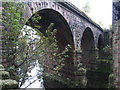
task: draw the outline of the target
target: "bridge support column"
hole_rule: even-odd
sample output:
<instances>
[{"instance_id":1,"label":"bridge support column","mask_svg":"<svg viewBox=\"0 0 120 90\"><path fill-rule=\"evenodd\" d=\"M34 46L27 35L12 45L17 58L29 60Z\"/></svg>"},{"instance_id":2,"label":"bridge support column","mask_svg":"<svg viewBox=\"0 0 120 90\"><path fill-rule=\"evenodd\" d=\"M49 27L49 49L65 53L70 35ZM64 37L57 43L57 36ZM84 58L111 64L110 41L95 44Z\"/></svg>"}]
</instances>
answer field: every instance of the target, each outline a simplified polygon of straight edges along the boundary
<instances>
[{"instance_id":1,"label":"bridge support column","mask_svg":"<svg viewBox=\"0 0 120 90\"><path fill-rule=\"evenodd\" d=\"M116 88L120 88L120 1L118 0L113 0L113 30L114 32L113 37L114 35L113 40L113 58L114 64L113 65L114 77L115 79L114 84Z\"/></svg>"},{"instance_id":2,"label":"bridge support column","mask_svg":"<svg viewBox=\"0 0 120 90\"><path fill-rule=\"evenodd\" d=\"M113 54L114 66L113 64L114 70L115 82L114 83L116 88L120 88L120 20L116 21L116 24L114 26L115 30L114 31L113 46Z\"/></svg>"},{"instance_id":3,"label":"bridge support column","mask_svg":"<svg viewBox=\"0 0 120 90\"><path fill-rule=\"evenodd\" d=\"M91 64L86 68L87 70L86 74L87 80L88 81L86 87L89 88L102 88L100 87L104 88L107 88L108 86L108 80L109 74L110 74L108 70L110 69L110 63L106 63L105 59L104 58L105 57L101 57L103 56L100 54L103 52L98 50L100 49L94 49L96 50L92 50L91 53L94 52L94 55L93 56L95 60L93 61L95 62L90 63L92 62L88 63ZM95 67L88 67L90 66L94 65L93 66ZM101 58L102 58L103 58L102 60Z\"/></svg>"},{"instance_id":4,"label":"bridge support column","mask_svg":"<svg viewBox=\"0 0 120 90\"><path fill-rule=\"evenodd\" d=\"M86 72L86 68L84 68L81 62L80 62L82 58L82 54L81 50L76 50L76 56L75 54L76 58L74 66L75 64L75 73L74 71L75 75L75 87L80 88L85 88L87 83Z\"/></svg>"},{"instance_id":5,"label":"bridge support column","mask_svg":"<svg viewBox=\"0 0 120 90\"><path fill-rule=\"evenodd\" d=\"M81 55L81 59L80 62L84 64L83 65L84 67L92 70L92 69L96 69L96 59L98 56L98 50L94 49L89 49L91 50L83 50L81 53L82 57Z\"/></svg>"},{"instance_id":6,"label":"bridge support column","mask_svg":"<svg viewBox=\"0 0 120 90\"><path fill-rule=\"evenodd\" d=\"M54 62L50 62L48 59L49 62L47 62L47 61L46 59L45 66L47 66L49 67L45 67L44 70L44 71L46 74L43 79L44 79L44 87L47 88L75 88L75 83L76 85L75 80L75 75L74 71L75 73L74 58L74 52L69 52L68 55L70 56L68 59L67 57L65 61L64 62L64 66L57 72L59 73L55 73L54 70L55 67L54 67L57 60L54 60ZM72 54L73 56L73 58L71 58Z\"/></svg>"},{"instance_id":7,"label":"bridge support column","mask_svg":"<svg viewBox=\"0 0 120 90\"><path fill-rule=\"evenodd\" d=\"M81 63L82 63L84 68L86 68L86 75L87 83L86 88L98 88L99 87L98 84L99 78L98 78L96 70L97 70L97 66L96 57L98 57L98 50L94 49L89 49L91 50L86 50L82 51L82 56Z\"/></svg>"},{"instance_id":8,"label":"bridge support column","mask_svg":"<svg viewBox=\"0 0 120 90\"><path fill-rule=\"evenodd\" d=\"M77 51L75 52L74 65L71 67L69 63L65 65L67 65L67 68L62 70L61 70L60 74L62 75L55 74L57 75L53 74L50 76L49 72L47 77L46 75L44 78L44 84L45 88L85 88L87 83L86 72L86 67L85 69L80 61L81 59L81 51ZM71 70L70 68L75 68ZM68 71L67 69L68 67ZM69 71L71 72L68 72Z\"/></svg>"}]
</instances>

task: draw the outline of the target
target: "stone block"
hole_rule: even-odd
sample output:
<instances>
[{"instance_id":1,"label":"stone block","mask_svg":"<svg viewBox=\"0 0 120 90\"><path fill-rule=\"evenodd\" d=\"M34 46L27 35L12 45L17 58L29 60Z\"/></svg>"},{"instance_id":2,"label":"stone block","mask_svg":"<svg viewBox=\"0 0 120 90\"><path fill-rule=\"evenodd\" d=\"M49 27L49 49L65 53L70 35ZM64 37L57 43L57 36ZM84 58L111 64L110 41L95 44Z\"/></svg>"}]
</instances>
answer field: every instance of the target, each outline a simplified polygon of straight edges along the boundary
<instances>
[{"instance_id":1,"label":"stone block","mask_svg":"<svg viewBox=\"0 0 120 90\"><path fill-rule=\"evenodd\" d=\"M9 79L10 75L9 76L9 72L5 71L0 71L0 75L1 79Z\"/></svg>"},{"instance_id":2,"label":"stone block","mask_svg":"<svg viewBox=\"0 0 120 90\"><path fill-rule=\"evenodd\" d=\"M6 80L0 80L0 86L2 86L2 89L11 89L12 88L13 89L18 87L18 83L14 80L8 79Z\"/></svg>"}]
</instances>

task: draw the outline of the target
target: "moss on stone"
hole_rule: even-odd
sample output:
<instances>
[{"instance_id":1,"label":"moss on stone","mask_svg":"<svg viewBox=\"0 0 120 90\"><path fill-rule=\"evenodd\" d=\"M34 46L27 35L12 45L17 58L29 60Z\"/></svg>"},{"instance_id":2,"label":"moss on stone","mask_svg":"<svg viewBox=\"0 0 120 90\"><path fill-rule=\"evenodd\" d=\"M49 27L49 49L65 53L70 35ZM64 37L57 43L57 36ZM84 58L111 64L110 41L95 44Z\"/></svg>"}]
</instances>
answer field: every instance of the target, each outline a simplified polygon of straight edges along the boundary
<instances>
[{"instance_id":1,"label":"moss on stone","mask_svg":"<svg viewBox=\"0 0 120 90\"><path fill-rule=\"evenodd\" d=\"M85 80L82 76L80 80L81 81L78 81L74 80L76 79L72 80L69 78L62 77L57 75L49 75L47 76L47 75L43 77L48 79L47 80L50 80L56 83L56 84L60 83L58 84L62 86L63 89L64 88L84 88L85 86L84 82L85 83L87 83L83 80ZM57 87L57 88L61 88L61 87ZM46 81L48 82L50 81Z\"/></svg>"},{"instance_id":2,"label":"moss on stone","mask_svg":"<svg viewBox=\"0 0 120 90\"><path fill-rule=\"evenodd\" d=\"M9 76L10 78L9 72L5 71L0 71L0 79L9 79Z\"/></svg>"},{"instance_id":3,"label":"moss on stone","mask_svg":"<svg viewBox=\"0 0 120 90\"><path fill-rule=\"evenodd\" d=\"M0 80L0 90L1 90L3 85L2 80Z\"/></svg>"},{"instance_id":4,"label":"moss on stone","mask_svg":"<svg viewBox=\"0 0 120 90\"><path fill-rule=\"evenodd\" d=\"M4 71L5 70L3 65L0 64L0 71Z\"/></svg>"},{"instance_id":5,"label":"moss on stone","mask_svg":"<svg viewBox=\"0 0 120 90\"><path fill-rule=\"evenodd\" d=\"M83 74L83 77L86 73L86 69L81 67L75 72L75 75L81 75L82 76Z\"/></svg>"},{"instance_id":6,"label":"moss on stone","mask_svg":"<svg viewBox=\"0 0 120 90\"><path fill-rule=\"evenodd\" d=\"M4 68L5 67L1 64L0 63L0 68Z\"/></svg>"},{"instance_id":7,"label":"moss on stone","mask_svg":"<svg viewBox=\"0 0 120 90\"><path fill-rule=\"evenodd\" d=\"M19 88L18 87L18 82L14 80L9 79L10 77L10 76L9 72L5 71L4 70L4 66L0 64L0 90L9 89Z\"/></svg>"},{"instance_id":8,"label":"moss on stone","mask_svg":"<svg viewBox=\"0 0 120 90\"><path fill-rule=\"evenodd\" d=\"M18 87L18 83L14 80L9 79L5 80L0 80L0 84L2 87L2 89L4 89L17 88Z\"/></svg>"},{"instance_id":9,"label":"moss on stone","mask_svg":"<svg viewBox=\"0 0 120 90\"><path fill-rule=\"evenodd\" d=\"M4 68L0 68L0 71L4 71L5 69Z\"/></svg>"}]
</instances>

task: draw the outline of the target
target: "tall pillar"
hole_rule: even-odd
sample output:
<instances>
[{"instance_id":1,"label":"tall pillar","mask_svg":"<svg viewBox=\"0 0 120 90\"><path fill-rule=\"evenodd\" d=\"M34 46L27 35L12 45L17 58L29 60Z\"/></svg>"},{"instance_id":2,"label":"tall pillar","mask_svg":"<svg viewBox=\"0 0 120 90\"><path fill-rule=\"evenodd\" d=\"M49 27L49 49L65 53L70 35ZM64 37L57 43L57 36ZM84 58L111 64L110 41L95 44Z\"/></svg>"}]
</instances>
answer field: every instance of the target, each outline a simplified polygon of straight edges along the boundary
<instances>
[{"instance_id":1,"label":"tall pillar","mask_svg":"<svg viewBox=\"0 0 120 90\"><path fill-rule=\"evenodd\" d=\"M2 1L0 0L0 64L2 61L2 27L1 23L2 19L2 8L3 10L2 5Z\"/></svg>"},{"instance_id":2,"label":"tall pillar","mask_svg":"<svg viewBox=\"0 0 120 90\"><path fill-rule=\"evenodd\" d=\"M113 0L113 29L114 33L113 38L113 54L114 66L113 66L115 78L115 85L118 89L118 86L120 89L120 0Z\"/></svg>"}]
</instances>

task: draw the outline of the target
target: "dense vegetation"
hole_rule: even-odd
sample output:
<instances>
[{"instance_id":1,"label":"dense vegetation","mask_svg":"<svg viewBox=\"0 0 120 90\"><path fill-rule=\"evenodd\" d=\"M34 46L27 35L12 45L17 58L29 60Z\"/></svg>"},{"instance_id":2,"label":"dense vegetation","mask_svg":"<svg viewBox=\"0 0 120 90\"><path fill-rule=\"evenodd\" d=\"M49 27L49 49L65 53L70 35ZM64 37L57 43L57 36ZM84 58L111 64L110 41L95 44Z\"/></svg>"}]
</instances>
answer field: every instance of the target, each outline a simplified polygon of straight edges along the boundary
<instances>
[{"instance_id":1,"label":"dense vegetation","mask_svg":"<svg viewBox=\"0 0 120 90\"><path fill-rule=\"evenodd\" d=\"M56 66L54 69L54 73L57 74L60 68L64 67L64 63L62 63L68 55L66 53L70 47L70 45L67 45L64 51L60 52L58 52L58 50L57 41L55 36L57 32L57 30L52 28L54 27L54 23L50 23L50 24L46 31L45 29L46 36L37 29L30 28L30 27L25 25L27 21L23 16L24 10L24 3L18 3L20 2L15 3L11 2L5 2L4 4L3 2L3 7L5 7L3 11L3 24L4 28L3 33L4 38L3 41L3 47L5 48L6 52L4 55L5 59L6 57L6 62L4 63L7 69L10 73L11 74L11 78L16 80L21 83L19 83L19 87L22 86L22 85L28 78L29 77L27 73L30 69L31 64L35 64L35 61L38 60L41 69L42 68L43 68L45 64L44 63L47 55L50 54L50 55L49 59L55 61L53 60L57 60ZM32 19L35 22L39 22L37 21L42 17L36 14ZM43 69L40 70L42 71L38 71L43 73ZM36 26L34 27L40 28L40 26ZM43 76L39 76L40 78ZM44 73L43 75L45 75Z\"/></svg>"},{"instance_id":2,"label":"dense vegetation","mask_svg":"<svg viewBox=\"0 0 120 90\"><path fill-rule=\"evenodd\" d=\"M6 59L5 63L4 64L11 75L11 78L17 80L19 83L19 87L23 85L26 80L30 77L27 73L30 69L30 66L33 65L36 60L38 60L39 64L39 65L41 68L45 67L45 60L47 55L50 55L49 60L53 60L53 61L57 60L56 62L56 66L53 71L55 75L59 75L59 71L64 65L63 61L64 63L65 58L70 57L65 53L68 52L68 48L71 48L70 45L67 45L64 51L60 52L58 47L56 37L57 29L53 29L54 27L54 23L50 23L49 28L48 26L46 31L45 29L46 37L39 29L42 27L40 26L33 26L38 28L38 29L34 28L34 29L29 27L25 25L27 21L23 16L24 10L24 3L20 3L6 2L4 4L3 2L3 7L5 7L2 14L3 18L3 22L2 22L4 27L3 32L2 31L4 37L3 38L3 46L5 51L6 49L6 53L3 55ZM115 87L113 86L113 82L112 59L112 51L111 47L107 46L101 50L101 51L102 57L98 59L97 65L98 69L95 71L106 75L106 72L108 76L109 74L109 81L105 87ZM77 74L86 74L86 69L81 66L83 65L78 65L78 71L74 73ZM31 20L34 22L38 22L42 17L37 14L34 15ZM38 71L43 73L42 76L40 74L39 79L43 77L43 75L46 75L42 68L41 71ZM29 22L28 25L30 24Z\"/></svg>"}]
</instances>

